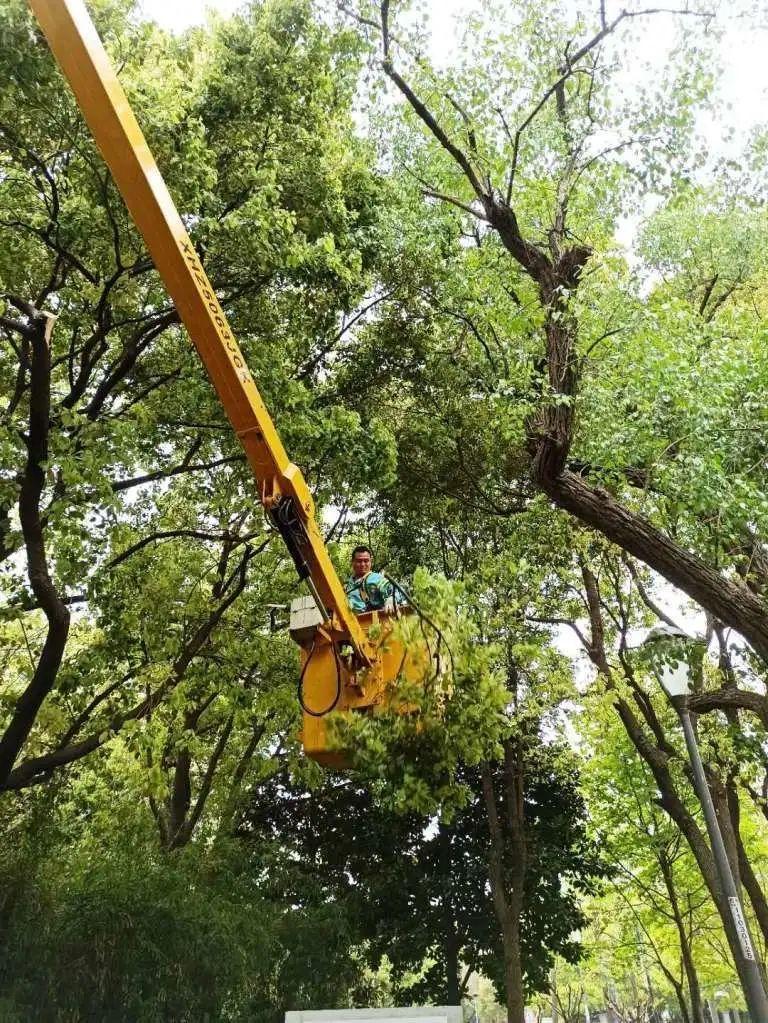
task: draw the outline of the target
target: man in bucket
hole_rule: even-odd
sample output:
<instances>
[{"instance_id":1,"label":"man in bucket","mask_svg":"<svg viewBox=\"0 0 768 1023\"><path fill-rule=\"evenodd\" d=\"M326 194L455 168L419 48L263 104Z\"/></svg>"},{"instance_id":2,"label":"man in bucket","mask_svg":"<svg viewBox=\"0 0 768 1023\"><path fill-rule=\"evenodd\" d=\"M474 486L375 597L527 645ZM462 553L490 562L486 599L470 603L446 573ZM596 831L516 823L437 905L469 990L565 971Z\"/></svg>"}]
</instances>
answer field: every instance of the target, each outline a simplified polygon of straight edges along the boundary
<instances>
[{"instance_id":1,"label":"man in bucket","mask_svg":"<svg viewBox=\"0 0 768 1023\"><path fill-rule=\"evenodd\" d=\"M396 600L398 604L403 602L403 595L395 592L395 587L383 573L373 571L371 548L364 545L358 545L353 549L351 559L351 574L345 583L345 590L351 608L357 615L368 611L391 608Z\"/></svg>"}]
</instances>

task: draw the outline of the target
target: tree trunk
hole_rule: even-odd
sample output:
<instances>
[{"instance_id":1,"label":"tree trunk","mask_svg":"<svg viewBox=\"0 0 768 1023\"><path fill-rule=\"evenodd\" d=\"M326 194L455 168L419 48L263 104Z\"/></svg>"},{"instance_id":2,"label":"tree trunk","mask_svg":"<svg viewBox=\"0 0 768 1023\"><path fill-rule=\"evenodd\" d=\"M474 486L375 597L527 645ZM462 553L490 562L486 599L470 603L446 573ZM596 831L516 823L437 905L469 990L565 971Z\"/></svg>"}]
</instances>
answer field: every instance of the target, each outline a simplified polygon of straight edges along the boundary
<instances>
[{"instance_id":1,"label":"tree trunk","mask_svg":"<svg viewBox=\"0 0 768 1023\"><path fill-rule=\"evenodd\" d=\"M680 907L672 869L672 865L664 850L659 850L658 860L663 879L667 890L675 924L677 929L683 963L690 999L690 1023L705 1023L703 1013L703 1006L699 981L694 962L690 943L685 925L685 921ZM683 999L679 996L682 1011L687 1021L689 1015Z\"/></svg>"},{"instance_id":2,"label":"tree trunk","mask_svg":"<svg viewBox=\"0 0 768 1023\"><path fill-rule=\"evenodd\" d=\"M508 1023L524 1023L525 1017L525 1003L520 948L520 918L519 913L512 912L509 930L504 942L504 968L507 1015Z\"/></svg>"},{"instance_id":3,"label":"tree trunk","mask_svg":"<svg viewBox=\"0 0 768 1023\"><path fill-rule=\"evenodd\" d=\"M674 990L681 1016L682 1023L693 1023L693 1019L684 995L683 985L676 981L670 981Z\"/></svg>"},{"instance_id":4,"label":"tree trunk","mask_svg":"<svg viewBox=\"0 0 768 1023\"><path fill-rule=\"evenodd\" d=\"M524 1023L524 1000L520 939L520 916L522 908L521 886L520 877L512 879L511 889L508 893L504 856L504 841L503 826L499 816L490 765L484 762L481 769L482 789L488 819L490 839L488 861L490 889L494 908L501 932L504 962L505 999L508 1023ZM524 864L518 864L514 873L519 874Z\"/></svg>"},{"instance_id":5,"label":"tree trunk","mask_svg":"<svg viewBox=\"0 0 768 1023\"><path fill-rule=\"evenodd\" d=\"M183 747L177 754L173 771L173 783L166 804L166 813L165 832L170 850L186 844L186 825L191 803L191 757L188 747Z\"/></svg>"},{"instance_id":6,"label":"tree trunk","mask_svg":"<svg viewBox=\"0 0 768 1023\"><path fill-rule=\"evenodd\" d=\"M446 1005L459 1005L461 1001L459 974L459 955L460 951L456 927L456 923L451 884L452 870L451 831L449 827L441 822L438 831L440 867L443 888L442 909L444 925L443 932L444 937L443 946L445 969L445 989Z\"/></svg>"}]
</instances>

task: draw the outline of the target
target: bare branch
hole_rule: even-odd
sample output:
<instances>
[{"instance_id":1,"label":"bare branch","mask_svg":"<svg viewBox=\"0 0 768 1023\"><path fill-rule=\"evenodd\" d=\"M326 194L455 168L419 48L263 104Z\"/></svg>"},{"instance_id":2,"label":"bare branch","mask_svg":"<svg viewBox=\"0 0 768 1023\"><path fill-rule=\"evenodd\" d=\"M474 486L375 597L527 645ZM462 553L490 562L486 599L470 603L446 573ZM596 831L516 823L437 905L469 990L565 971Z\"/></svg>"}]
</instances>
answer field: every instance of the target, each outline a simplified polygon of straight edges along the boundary
<instances>
[{"instance_id":1,"label":"bare branch","mask_svg":"<svg viewBox=\"0 0 768 1023\"><path fill-rule=\"evenodd\" d=\"M381 28L383 51L382 67L385 73L408 101L414 111L440 144L453 158L456 163L460 166L478 198L484 199L486 193L468 157L449 137L427 106L416 94L395 68L390 53L390 40L388 16L389 12L389 0L381 0Z\"/></svg>"},{"instance_id":2,"label":"bare branch","mask_svg":"<svg viewBox=\"0 0 768 1023\"><path fill-rule=\"evenodd\" d=\"M590 355L601 342L622 332L627 328L623 327L619 327L606 331L592 342L581 357L582 362L587 360Z\"/></svg>"},{"instance_id":3,"label":"bare branch","mask_svg":"<svg viewBox=\"0 0 768 1023\"><path fill-rule=\"evenodd\" d=\"M119 492L163 479L190 472L207 471L224 465L245 462L245 455L233 455L203 463L186 464L182 463L169 470L158 470L144 475L123 480L114 481L111 485L114 492Z\"/></svg>"},{"instance_id":4,"label":"bare branch","mask_svg":"<svg viewBox=\"0 0 768 1023\"><path fill-rule=\"evenodd\" d=\"M199 530L182 528L168 531L160 531L144 537L107 563L106 568L111 569L116 567L133 555L152 543L162 540L185 537L202 540L219 542L226 541L234 541L233 546L245 543L254 538L259 533L250 533L240 538L231 537L228 533L215 533Z\"/></svg>"},{"instance_id":5,"label":"bare branch","mask_svg":"<svg viewBox=\"0 0 768 1023\"><path fill-rule=\"evenodd\" d=\"M591 648L591 644L585 635L575 622L568 618L552 616L536 616L526 615L526 620L539 624L556 625L569 627L578 637L585 651L589 652Z\"/></svg>"},{"instance_id":6,"label":"bare branch","mask_svg":"<svg viewBox=\"0 0 768 1023\"><path fill-rule=\"evenodd\" d=\"M433 198L451 204L478 219L484 221L488 219L482 213L470 205L452 196L442 193L430 188L424 190L423 194L427 197Z\"/></svg>"},{"instance_id":7,"label":"bare branch","mask_svg":"<svg viewBox=\"0 0 768 1023\"><path fill-rule=\"evenodd\" d=\"M650 597L643 583L636 566L630 557L625 557L623 560L629 571L638 593L646 607L661 621L676 629L680 629L680 626L664 612L662 608Z\"/></svg>"},{"instance_id":8,"label":"bare branch","mask_svg":"<svg viewBox=\"0 0 768 1023\"><path fill-rule=\"evenodd\" d=\"M302 368L298 370L297 377L300 381L306 380L317 367L324 357L330 353L334 347L349 330L372 309L392 296L397 288L393 287L386 291L358 309L342 326L328 343Z\"/></svg>"}]
</instances>

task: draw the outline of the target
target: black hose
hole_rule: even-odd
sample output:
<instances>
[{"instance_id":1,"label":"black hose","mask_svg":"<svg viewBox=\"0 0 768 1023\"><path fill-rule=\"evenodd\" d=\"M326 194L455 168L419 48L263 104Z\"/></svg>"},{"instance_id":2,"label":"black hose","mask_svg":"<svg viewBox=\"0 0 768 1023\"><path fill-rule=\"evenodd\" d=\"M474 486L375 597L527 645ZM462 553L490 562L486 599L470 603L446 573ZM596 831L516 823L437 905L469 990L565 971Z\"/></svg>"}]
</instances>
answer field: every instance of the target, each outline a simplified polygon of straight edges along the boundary
<instances>
[{"instance_id":1,"label":"black hose","mask_svg":"<svg viewBox=\"0 0 768 1023\"><path fill-rule=\"evenodd\" d=\"M320 718L331 712L339 703L342 691L341 664L335 642L331 642L336 668L336 693L331 704L325 709L321 711L314 711L307 706L304 699L304 678L310 662L315 652L318 637L315 634L310 652L300 674L297 693L299 703L303 711L310 716Z\"/></svg>"},{"instance_id":2,"label":"black hose","mask_svg":"<svg viewBox=\"0 0 768 1023\"><path fill-rule=\"evenodd\" d=\"M330 705L322 711L315 711L308 707L304 699L304 679L311 660L315 653L317 645L317 636L314 637L309 654L300 674L297 693L300 706L305 713L316 718L325 716L336 708L341 698L342 684L341 663L336 644L331 642L336 670L336 693ZM450 657L452 670L455 675L455 668L453 654L439 627L423 612L413 600L410 594L395 580L384 572L385 578L405 599L420 619L420 625L425 642L429 649L429 644L423 630L423 623L427 624L436 634L438 641L438 648L435 655L438 673L440 669L440 648L444 644Z\"/></svg>"},{"instance_id":3,"label":"black hose","mask_svg":"<svg viewBox=\"0 0 768 1023\"><path fill-rule=\"evenodd\" d=\"M272 506L267 513L267 517L271 524L280 533L293 561L300 580L304 580L311 575L311 571L306 554L309 544L306 527L298 514L294 499L289 496L281 496Z\"/></svg>"}]
</instances>

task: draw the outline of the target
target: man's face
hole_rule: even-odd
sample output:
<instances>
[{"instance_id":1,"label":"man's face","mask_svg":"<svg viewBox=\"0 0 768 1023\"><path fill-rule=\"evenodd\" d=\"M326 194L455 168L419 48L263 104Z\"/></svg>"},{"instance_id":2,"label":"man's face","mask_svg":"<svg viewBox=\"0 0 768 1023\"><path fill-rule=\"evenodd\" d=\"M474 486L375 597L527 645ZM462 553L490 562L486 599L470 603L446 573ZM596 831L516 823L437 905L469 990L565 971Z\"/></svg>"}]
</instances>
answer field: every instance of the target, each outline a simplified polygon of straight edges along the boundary
<instances>
[{"instance_id":1,"label":"man's face","mask_svg":"<svg viewBox=\"0 0 768 1023\"><path fill-rule=\"evenodd\" d=\"M352 559L352 573L355 578L359 578L369 573L372 569L372 561L370 553L366 552L356 552Z\"/></svg>"}]
</instances>

